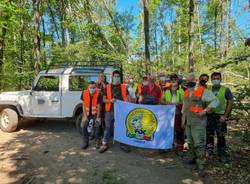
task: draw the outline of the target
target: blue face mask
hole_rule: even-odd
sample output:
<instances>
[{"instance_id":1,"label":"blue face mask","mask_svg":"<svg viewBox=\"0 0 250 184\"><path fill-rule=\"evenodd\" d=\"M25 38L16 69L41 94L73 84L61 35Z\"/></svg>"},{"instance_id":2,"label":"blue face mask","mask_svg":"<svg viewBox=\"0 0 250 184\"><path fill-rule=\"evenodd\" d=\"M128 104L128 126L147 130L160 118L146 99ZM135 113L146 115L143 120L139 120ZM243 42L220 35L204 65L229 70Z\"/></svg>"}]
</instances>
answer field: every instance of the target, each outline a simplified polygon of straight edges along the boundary
<instances>
[{"instance_id":1,"label":"blue face mask","mask_svg":"<svg viewBox=\"0 0 250 184\"><path fill-rule=\"evenodd\" d=\"M113 84L115 85L120 84L120 77L113 77Z\"/></svg>"},{"instance_id":2,"label":"blue face mask","mask_svg":"<svg viewBox=\"0 0 250 184\"><path fill-rule=\"evenodd\" d=\"M219 86L221 81L219 80L212 80L212 84L215 86Z\"/></svg>"},{"instance_id":3,"label":"blue face mask","mask_svg":"<svg viewBox=\"0 0 250 184\"><path fill-rule=\"evenodd\" d=\"M96 89L94 88L89 88L89 90L90 94L94 94Z\"/></svg>"}]
</instances>

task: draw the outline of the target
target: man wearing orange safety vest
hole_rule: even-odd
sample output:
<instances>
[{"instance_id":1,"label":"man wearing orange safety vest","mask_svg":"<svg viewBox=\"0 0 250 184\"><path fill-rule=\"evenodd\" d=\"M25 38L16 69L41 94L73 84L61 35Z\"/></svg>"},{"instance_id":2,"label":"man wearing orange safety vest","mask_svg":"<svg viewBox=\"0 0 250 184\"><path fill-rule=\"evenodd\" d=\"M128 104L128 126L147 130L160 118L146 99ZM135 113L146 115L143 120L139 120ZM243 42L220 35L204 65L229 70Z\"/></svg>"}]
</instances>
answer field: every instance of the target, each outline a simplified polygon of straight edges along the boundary
<instances>
[{"instance_id":1,"label":"man wearing orange safety vest","mask_svg":"<svg viewBox=\"0 0 250 184\"><path fill-rule=\"evenodd\" d=\"M103 138L103 144L99 152L102 153L109 149L109 145L108 147L109 140L114 130L114 104L116 101L117 100L128 101L126 100L130 101L129 94L125 84L121 84L121 75L120 71L116 70L115 70L112 75L112 84L108 84L106 87L106 89L103 95L103 101L105 104L105 126ZM121 147L122 149L124 148L122 147Z\"/></svg>"},{"instance_id":2,"label":"man wearing orange safety vest","mask_svg":"<svg viewBox=\"0 0 250 184\"><path fill-rule=\"evenodd\" d=\"M101 138L101 120L100 115L101 111L102 97L97 87L95 82L91 81L88 85L88 89L84 90L82 94L82 99L83 115L81 127L82 127L83 139L82 149L86 149L88 147L89 143L89 135L93 132L94 132L94 136L96 140L96 149L100 148Z\"/></svg>"},{"instance_id":3,"label":"man wearing orange safety vest","mask_svg":"<svg viewBox=\"0 0 250 184\"><path fill-rule=\"evenodd\" d=\"M207 113L218 106L219 102L213 93L209 92L204 86L198 85L196 83L196 78L194 74L189 74L187 78L187 89L184 93L183 108L182 107L183 119L183 123L187 122L185 128L186 131L187 141L189 148L189 152L190 160L187 162L190 164L196 164L198 169L199 176L204 177L205 175L204 169L205 159L206 134Z\"/></svg>"}]
</instances>

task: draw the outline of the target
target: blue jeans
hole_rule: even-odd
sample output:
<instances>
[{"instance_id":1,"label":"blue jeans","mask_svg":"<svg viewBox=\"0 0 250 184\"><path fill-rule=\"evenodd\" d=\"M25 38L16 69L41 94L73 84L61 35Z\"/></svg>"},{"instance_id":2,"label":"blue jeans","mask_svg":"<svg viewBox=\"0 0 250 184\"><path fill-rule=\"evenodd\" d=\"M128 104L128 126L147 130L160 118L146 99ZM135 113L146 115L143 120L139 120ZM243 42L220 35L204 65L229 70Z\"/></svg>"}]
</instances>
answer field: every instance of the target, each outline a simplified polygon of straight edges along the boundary
<instances>
[{"instance_id":1,"label":"blue jeans","mask_svg":"<svg viewBox=\"0 0 250 184\"><path fill-rule=\"evenodd\" d=\"M114 129L114 112L110 111L112 112L106 112L105 115L105 126L103 140L103 144L108 144L111 136L113 135Z\"/></svg>"}]
</instances>

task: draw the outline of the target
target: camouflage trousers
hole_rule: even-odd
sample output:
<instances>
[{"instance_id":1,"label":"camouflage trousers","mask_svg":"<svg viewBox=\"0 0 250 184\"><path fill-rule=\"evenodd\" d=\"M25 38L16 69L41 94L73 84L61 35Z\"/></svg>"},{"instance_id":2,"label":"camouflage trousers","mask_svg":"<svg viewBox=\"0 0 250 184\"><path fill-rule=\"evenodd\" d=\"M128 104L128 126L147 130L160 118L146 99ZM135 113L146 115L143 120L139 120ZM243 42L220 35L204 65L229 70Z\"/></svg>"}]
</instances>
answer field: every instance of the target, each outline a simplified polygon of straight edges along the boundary
<instances>
[{"instance_id":1,"label":"camouflage trousers","mask_svg":"<svg viewBox=\"0 0 250 184\"><path fill-rule=\"evenodd\" d=\"M185 132L186 130L187 141L189 146L189 150L188 152L190 159L191 159L195 160L199 170L200 170L204 169L205 159L205 155L206 137L206 127L201 125L196 125L198 124L193 125L187 124L186 127Z\"/></svg>"},{"instance_id":2,"label":"camouflage trousers","mask_svg":"<svg viewBox=\"0 0 250 184\"><path fill-rule=\"evenodd\" d=\"M213 154L214 146L214 137L216 132L217 140L217 151L219 156L225 156L226 154L226 141L225 137L227 132L227 126L226 122L219 122L220 116L219 114L211 114L207 116L207 149L210 154Z\"/></svg>"}]
</instances>

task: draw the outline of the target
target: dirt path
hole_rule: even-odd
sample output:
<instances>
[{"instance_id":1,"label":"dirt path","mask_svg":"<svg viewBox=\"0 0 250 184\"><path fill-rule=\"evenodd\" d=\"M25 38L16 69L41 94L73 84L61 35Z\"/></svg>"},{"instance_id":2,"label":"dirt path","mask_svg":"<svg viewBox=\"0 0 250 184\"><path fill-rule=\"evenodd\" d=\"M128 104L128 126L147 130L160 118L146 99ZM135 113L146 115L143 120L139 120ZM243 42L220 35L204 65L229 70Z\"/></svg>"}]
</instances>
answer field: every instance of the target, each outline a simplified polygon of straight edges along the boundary
<instances>
[{"instance_id":1,"label":"dirt path","mask_svg":"<svg viewBox=\"0 0 250 184\"><path fill-rule=\"evenodd\" d=\"M202 180L196 177L192 168L183 165L181 159L172 152L156 155L149 155L147 150L133 149L131 153L125 153L120 150L117 143L107 152L103 154L98 153L92 144L88 150L80 150L81 139L72 124L67 122L47 121L48 122L31 123L20 130L11 134L0 132L0 184L11 183L43 183L50 184L59 183L104 184L158 184L203 183L217 183L208 177Z\"/></svg>"}]
</instances>

